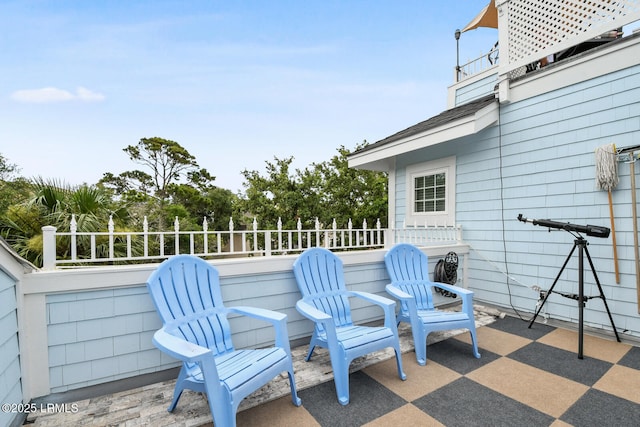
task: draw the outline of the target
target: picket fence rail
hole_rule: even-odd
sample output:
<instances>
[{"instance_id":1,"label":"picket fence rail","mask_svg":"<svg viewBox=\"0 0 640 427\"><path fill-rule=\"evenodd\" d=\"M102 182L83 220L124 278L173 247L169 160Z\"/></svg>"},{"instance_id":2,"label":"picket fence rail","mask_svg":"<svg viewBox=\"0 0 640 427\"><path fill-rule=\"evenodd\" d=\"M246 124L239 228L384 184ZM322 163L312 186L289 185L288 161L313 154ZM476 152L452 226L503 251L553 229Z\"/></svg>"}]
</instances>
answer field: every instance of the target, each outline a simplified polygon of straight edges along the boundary
<instances>
[{"instance_id":1,"label":"picket fence rail","mask_svg":"<svg viewBox=\"0 0 640 427\"><path fill-rule=\"evenodd\" d=\"M181 230L179 219L175 218L173 231L150 231L145 216L142 231L115 231L114 221L110 218L106 232L77 232L77 222L73 214L70 224L70 230L60 232L53 226L43 226L43 269L48 270L63 267L83 267L89 265L129 264L164 259L177 254L189 254L207 258L267 256L292 254L299 253L311 247L323 247L336 251L376 249L387 247L396 242L406 242L421 245L461 241L461 226L433 225L404 225L399 229L382 228L379 219L371 229L365 220L360 228L354 228L350 219L346 228L338 228L336 220L327 229L316 219L314 229L303 229L299 218L296 229L283 229L280 219L275 230L259 229L257 219L253 220L251 229L235 230L233 218L229 220L228 230L209 230L207 219L203 219L202 230Z\"/></svg>"}]
</instances>

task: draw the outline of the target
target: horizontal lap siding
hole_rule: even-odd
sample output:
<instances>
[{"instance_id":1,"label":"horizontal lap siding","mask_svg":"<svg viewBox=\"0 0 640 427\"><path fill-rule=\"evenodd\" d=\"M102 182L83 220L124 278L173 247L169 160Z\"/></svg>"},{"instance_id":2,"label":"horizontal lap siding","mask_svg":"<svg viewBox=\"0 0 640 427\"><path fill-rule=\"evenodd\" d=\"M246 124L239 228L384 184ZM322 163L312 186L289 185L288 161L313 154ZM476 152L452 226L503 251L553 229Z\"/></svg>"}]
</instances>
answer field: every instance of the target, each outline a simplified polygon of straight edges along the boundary
<instances>
[{"instance_id":1,"label":"horizontal lap siding","mask_svg":"<svg viewBox=\"0 0 640 427\"><path fill-rule=\"evenodd\" d=\"M50 384L52 393L60 392L168 369L179 365L176 361L157 350L151 342L153 334L161 327L160 319L147 292L146 285L125 288L49 294L46 299ZM241 306L261 307L287 314L287 327L290 341L309 337L313 331L313 324L297 312L295 305L301 296L290 268L252 273L249 266L247 274L221 275L221 290L226 307ZM243 316L231 315L230 320L235 348L263 347L274 344L274 328L268 323ZM383 263L377 259L371 262L345 266L345 278L349 289L372 292L385 297L384 287L389 282ZM383 314L381 310L369 304L354 303L352 315L355 322L381 321Z\"/></svg>"},{"instance_id":2,"label":"horizontal lap siding","mask_svg":"<svg viewBox=\"0 0 640 427\"><path fill-rule=\"evenodd\" d=\"M258 307L273 310L287 315L287 328L290 340L294 340L311 334L306 319L301 316L295 308L296 302L301 298L292 271L286 270L267 273L226 277L221 277L221 287L223 299L226 307L239 306ZM275 337L273 328L270 324L243 316L233 316L230 323L233 334L233 341L236 348L251 347L263 347L273 344Z\"/></svg>"},{"instance_id":3,"label":"horizontal lap siding","mask_svg":"<svg viewBox=\"0 0 640 427\"><path fill-rule=\"evenodd\" d=\"M374 264L364 264L346 267L345 270L345 280L347 287L350 291L354 291L369 292L385 298L391 298L386 292L385 287L389 282L389 278L383 263L379 262ZM355 323L359 323L376 322L384 319L384 313L381 307L356 297L350 300L352 307L352 317Z\"/></svg>"},{"instance_id":4,"label":"horizontal lap siding","mask_svg":"<svg viewBox=\"0 0 640 427\"><path fill-rule=\"evenodd\" d=\"M257 276L238 276L226 278L221 278L223 297L227 306L241 305L261 307L278 311L287 315L287 327L290 340L295 340L308 337L312 334L314 325L295 309L295 304L302 297L299 291L292 271L276 271L269 274L261 274ZM385 287L389 280L382 262L373 262L364 264L350 265L345 265L344 270L347 289L357 291L371 292L383 296L387 296ZM234 317L231 324L234 335L234 344L238 347L254 345L265 345L273 341L273 329L261 322ZM353 300L352 317L355 322L373 322L383 320L383 312L378 308L368 303L363 303L357 300Z\"/></svg>"},{"instance_id":5,"label":"horizontal lap siding","mask_svg":"<svg viewBox=\"0 0 640 427\"><path fill-rule=\"evenodd\" d=\"M529 288L535 284L548 290L573 246L574 237L562 230L548 233L546 229L517 221L517 215L522 213L525 217L610 227L607 193L595 187L595 148L613 142L619 147L638 145L640 137L640 66L520 102L501 106L501 128L495 126L457 143L457 222L463 226L463 239L472 246L469 284L478 299L533 312L538 295ZM633 263L633 226L631 217L629 165L619 163L620 182L613 192L621 283L615 284L611 239L587 237L589 250L617 327L640 336L635 290L635 269ZM577 322L577 301L553 295L545 305L545 310L554 318ZM570 293L578 293L577 249L554 290ZM588 301L584 324L611 329L602 300L596 299ZM585 256L585 295L599 295L598 291ZM506 285L506 266L511 277L509 290Z\"/></svg>"},{"instance_id":6,"label":"horizontal lap siding","mask_svg":"<svg viewBox=\"0 0 640 427\"><path fill-rule=\"evenodd\" d=\"M15 281L0 269L0 403L17 404L22 403L21 373L20 366L18 340L17 307L16 300ZM10 425L16 416L16 412L6 411L0 412L0 425Z\"/></svg>"},{"instance_id":7,"label":"horizontal lap siding","mask_svg":"<svg viewBox=\"0 0 640 427\"><path fill-rule=\"evenodd\" d=\"M498 80L498 74L494 73L471 84L468 84L456 90L455 101L458 106L480 98L493 93Z\"/></svg>"},{"instance_id":8,"label":"horizontal lap siding","mask_svg":"<svg viewBox=\"0 0 640 427\"><path fill-rule=\"evenodd\" d=\"M55 294L48 295L46 304L48 324L49 364L51 392L59 392L158 371L177 366L175 361L156 350L151 341L154 332L161 327L161 322L144 285L130 288Z\"/></svg>"}]
</instances>

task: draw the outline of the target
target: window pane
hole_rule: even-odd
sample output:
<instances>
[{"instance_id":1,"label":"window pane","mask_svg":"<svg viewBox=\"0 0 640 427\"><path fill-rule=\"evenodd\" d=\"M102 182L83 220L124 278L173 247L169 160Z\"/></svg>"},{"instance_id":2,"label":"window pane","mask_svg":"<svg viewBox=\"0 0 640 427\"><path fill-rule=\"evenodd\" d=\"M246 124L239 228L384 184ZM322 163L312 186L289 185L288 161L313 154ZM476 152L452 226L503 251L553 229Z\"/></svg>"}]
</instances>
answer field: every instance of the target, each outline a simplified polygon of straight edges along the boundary
<instances>
[{"instance_id":1,"label":"window pane","mask_svg":"<svg viewBox=\"0 0 640 427\"><path fill-rule=\"evenodd\" d=\"M430 200L432 201L426 201L425 204L425 211L428 212L433 212L434 210L434 205L435 207L434 201Z\"/></svg>"},{"instance_id":2,"label":"window pane","mask_svg":"<svg viewBox=\"0 0 640 427\"><path fill-rule=\"evenodd\" d=\"M425 199L433 199L435 196L435 189L433 188L428 188L424 190Z\"/></svg>"},{"instance_id":3,"label":"window pane","mask_svg":"<svg viewBox=\"0 0 640 427\"><path fill-rule=\"evenodd\" d=\"M418 177L414 177L414 212L418 213L427 212L440 212L446 210L446 173L439 173Z\"/></svg>"}]
</instances>

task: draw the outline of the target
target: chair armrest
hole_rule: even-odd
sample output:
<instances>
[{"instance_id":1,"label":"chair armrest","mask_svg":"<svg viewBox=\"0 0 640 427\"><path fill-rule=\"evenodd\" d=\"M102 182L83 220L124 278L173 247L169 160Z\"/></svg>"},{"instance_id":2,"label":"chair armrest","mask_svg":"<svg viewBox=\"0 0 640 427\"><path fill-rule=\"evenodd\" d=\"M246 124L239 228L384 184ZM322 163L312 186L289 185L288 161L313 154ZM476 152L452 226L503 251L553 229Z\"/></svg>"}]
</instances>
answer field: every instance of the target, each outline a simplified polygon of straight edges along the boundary
<instances>
[{"instance_id":1,"label":"chair armrest","mask_svg":"<svg viewBox=\"0 0 640 427\"><path fill-rule=\"evenodd\" d=\"M395 301L375 294L366 292L358 291L348 291L347 294L351 296L358 297L377 305L384 307L391 306L391 307L395 306Z\"/></svg>"},{"instance_id":2,"label":"chair armrest","mask_svg":"<svg viewBox=\"0 0 640 427\"><path fill-rule=\"evenodd\" d=\"M462 311L466 313L470 318L474 318L473 299L474 292L457 286L438 282L431 282L432 285L449 291L459 295L462 301Z\"/></svg>"},{"instance_id":3,"label":"chair armrest","mask_svg":"<svg viewBox=\"0 0 640 427\"><path fill-rule=\"evenodd\" d=\"M296 304L296 308L301 314L314 322L322 325L327 336L327 340L330 346L337 345L337 333L333 317L316 308L303 300L298 300Z\"/></svg>"},{"instance_id":4,"label":"chair armrest","mask_svg":"<svg viewBox=\"0 0 640 427\"><path fill-rule=\"evenodd\" d=\"M429 284L459 295L473 295L473 291L466 289L453 285L440 282L430 282Z\"/></svg>"},{"instance_id":5,"label":"chair armrest","mask_svg":"<svg viewBox=\"0 0 640 427\"><path fill-rule=\"evenodd\" d=\"M385 290L391 295L399 300L401 304L401 315L404 311L404 316L408 312L409 316L414 324L418 324L417 306L415 298L411 295L403 291L392 283L385 286Z\"/></svg>"},{"instance_id":6,"label":"chair armrest","mask_svg":"<svg viewBox=\"0 0 640 427\"><path fill-rule=\"evenodd\" d=\"M207 356L212 354L211 350L205 347L192 343L168 333L164 327L155 332L152 341L156 347L173 357L187 363L197 363Z\"/></svg>"},{"instance_id":7,"label":"chair armrest","mask_svg":"<svg viewBox=\"0 0 640 427\"><path fill-rule=\"evenodd\" d=\"M275 340L276 346L284 348L290 353L290 348L286 322L287 318L286 314L271 310L255 307L243 306L227 307L228 312L242 315L264 321L272 324L275 329Z\"/></svg>"},{"instance_id":8,"label":"chair armrest","mask_svg":"<svg viewBox=\"0 0 640 427\"><path fill-rule=\"evenodd\" d=\"M302 315L315 322L318 322L324 324L327 322L331 322L332 327L334 325L332 317L311 305L303 300L299 300L296 304L296 308Z\"/></svg>"},{"instance_id":9,"label":"chair armrest","mask_svg":"<svg viewBox=\"0 0 640 427\"><path fill-rule=\"evenodd\" d=\"M404 302L409 301L415 301L413 296L401 290L392 284L387 284L389 285L386 285L385 289L389 294L395 298Z\"/></svg>"},{"instance_id":10,"label":"chair armrest","mask_svg":"<svg viewBox=\"0 0 640 427\"><path fill-rule=\"evenodd\" d=\"M229 312L247 316L275 324L281 322L282 320L286 320L286 314L271 310L256 307L242 306L227 307L227 309Z\"/></svg>"},{"instance_id":11,"label":"chair armrest","mask_svg":"<svg viewBox=\"0 0 640 427\"><path fill-rule=\"evenodd\" d=\"M396 302L388 298L382 297L371 293L358 291L350 291L346 293L348 295L360 298L370 302L379 306L383 309L385 317L384 323L386 327L390 327L397 332L396 327L396 317L395 308Z\"/></svg>"}]
</instances>

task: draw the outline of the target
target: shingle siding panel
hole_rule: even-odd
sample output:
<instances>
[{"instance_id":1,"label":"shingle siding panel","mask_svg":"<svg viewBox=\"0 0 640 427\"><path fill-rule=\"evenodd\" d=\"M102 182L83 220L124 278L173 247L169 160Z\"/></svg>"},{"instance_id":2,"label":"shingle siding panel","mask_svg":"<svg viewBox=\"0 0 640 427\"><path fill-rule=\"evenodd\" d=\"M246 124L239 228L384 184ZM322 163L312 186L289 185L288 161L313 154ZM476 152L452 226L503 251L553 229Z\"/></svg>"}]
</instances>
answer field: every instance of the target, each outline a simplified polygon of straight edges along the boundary
<instances>
[{"instance_id":1,"label":"shingle siding panel","mask_svg":"<svg viewBox=\"0 0 640 427\"><path fill-rule=\"evenodd\" d=\"M510 305L509 292L515 295L512 302L518 308L533 312L537 298L529 286L537 284L543 288L550 287L572 246L574 238L562 230L548 233L542 228L516 221L519 212L531 218L544 218L610 227L607 194L595 187L595 148L612 142L619 146L639 144L640 135L640 66L625 70L522 101L504 104L500 108L500 129L494 126L471 136L443 144L417 152L398 156L396 174L396 224L402 224L406 206L404 167L423 160L443 157L442 153L453 149L457 160L456 221L462 225L464 241L471 244L469 283L478 300ZM617 286L613 280L611 239L589 238L589 250L610 303L620 309L616 323L634 323L632 330L640 331L636 307L624 298L635 299L633 240L629 194L629 167L621 163L619 167L620 182L614 192L618 251L624 283ZM610 330L610 323L600 300L589 301L590 314L585 318L595 326ZM576 321L576 301L564 299L549 305L546 310L558 310L555 317ZM576 292L577 266L570 263L557 285ZM585 280L588 288L596 287L586 262ZM510 275L517 274L517 280L510 280L511 289L506 288L506 268ZM506 239L507 261L505 266L503 235Z\"/></svg>"},{"instance_id":2,"label":"shingle siding panel","mask_svg":"<svg viewBox=\"0 0 640 427\"><path fill-rule=\"evenodd\" d=\"M50 371L52 392L59 392L115 379L118 375L126 377L140 374L141 365L148 369L148 364L138 362L141 356L146 361L151 360L147 352L158 353L151 341L152 334L162 325L149 297L145 285L131 288L95 291L77 292L47 296L49 349L50 355ZM63 355L65 367L61 374L57 369ZM174 366L173 360L169 366L157 365L155 371ZM78 368L78 372L70 373L69 366ZM131 362L131 366L126 366L126 362ZM159 360L159 354L155 358Z\"/></svg>"}]
</instances>

